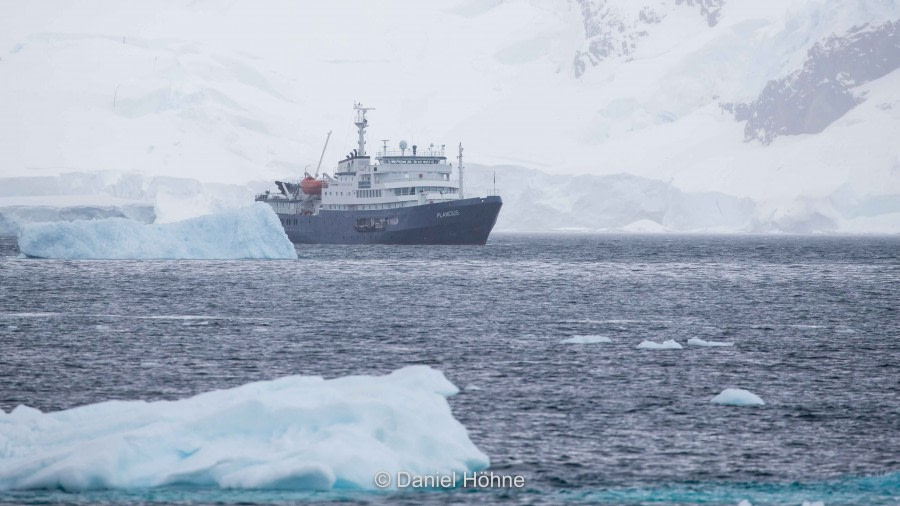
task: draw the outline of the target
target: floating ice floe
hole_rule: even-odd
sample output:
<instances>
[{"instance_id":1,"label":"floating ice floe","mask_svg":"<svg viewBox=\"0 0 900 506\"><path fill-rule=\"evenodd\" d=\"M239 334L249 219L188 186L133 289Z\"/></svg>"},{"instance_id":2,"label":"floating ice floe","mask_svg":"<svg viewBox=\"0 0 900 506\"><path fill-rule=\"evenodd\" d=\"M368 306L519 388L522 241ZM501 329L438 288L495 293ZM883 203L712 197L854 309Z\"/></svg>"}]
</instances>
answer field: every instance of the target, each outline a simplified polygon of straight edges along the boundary
<instances>
[{"instance_id":1,"label":"floating ice floe","mask_svg":"<svg viewBox=\"0 0 900 506\"><path fill-rule=\"evenodd\" d=\"M698 338L691 338L687 340L687 344L691 346L712 347L729 347L734 345L734 342L713 341L709 341Z\"/></svg>"},{"instance_id":2,"label":"floating ice floe","mask_svg":"<svg viewBox=\"0 0 900 506\"><path fill-rule=\"evenodd\" d=\"M765 405L765 403L761 398L749 391L742 389L727 388L711 400L712 403L735 406L758 406Z\"/></svg>"},{"instance_id":3,"label":"floating ice floe","mask_svg":"<svg viewBox=\"0 0 900 506\"><path fill-rule=\"evenodd\" d=\"M36 223L25 225L19 235L18 243L21 252L29 257L74 259L297 259L297 254L271 207L263 203L255 203L249 207L167 224L145 224L138 221L123 218L47 223Z\"/></svg>"},{"instance_id":4,"label":"floating ice floe","mask_svg":"<svg viewBox=\"0 0 900 506\"><path fill-rule=\"evenodd\" d=\"M49 489L77 490L141 488L171 486L278 489L375 489L373 478L378 472L430 475L468 472L487 468L490 460L470 441L466 428L455 419L445 398L459 391L441 372L425 366L409 366L383 376L351 376L327 380L320 377L291 376L203 394L175 401L109 401L47 414L23 405L8 413L0 412L0 490Z\"/></svg>"},{"instance_id":5,"label":"floating ice floe","mask_svg":"<svg viewBox=\"0 0 900 506\"><path fill-rule=\"evenodd\" d=\"M606 343L610 343L612 342L610 338L605 336L597 335L578 335L563 340L561 343L568 344L583 344Z\"/></svg>"},{"instance_id":6,"label":"floating ice floe","mask_svg":"<svg viewBox=\"0 0 900 506\"><path fill-rule=\"evenodd\" d=\"M667 340L660 343L652 341L646 340L640 343L637 348L641 349L662 350L683 349L682 345L674 340Z\"/></svg>"}]
</instances>

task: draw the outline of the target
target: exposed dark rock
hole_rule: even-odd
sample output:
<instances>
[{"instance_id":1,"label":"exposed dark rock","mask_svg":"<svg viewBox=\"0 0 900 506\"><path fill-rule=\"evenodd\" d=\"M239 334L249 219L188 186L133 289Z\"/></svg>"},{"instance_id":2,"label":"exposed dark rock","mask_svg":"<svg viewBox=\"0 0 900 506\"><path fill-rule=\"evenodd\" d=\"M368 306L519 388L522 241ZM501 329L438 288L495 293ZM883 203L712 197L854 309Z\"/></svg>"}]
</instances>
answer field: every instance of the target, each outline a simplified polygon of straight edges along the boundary
<instances>
[{"instance_id":1,"label":"exposed dark rock","mask_svg":"<svg viewBox=\"0 0 900 506\"><path fill-rule=\"evenodd\" d=\"M676 5L699 6L701 15L705 16L710 27L714 26L717 24L721 14L721 9L725 2L725 0L676 0Z\"/></svg>"},{"instance_id":2,"label":"exposed dark rock","mask_svg":"<svg viewBox=\"0 0 900 506\"><path fill-rule=\"evenodd\" d=\"M639 19L642 23L649 24L657 24L662 20L662 16L651 8L646 6L641 9L639 13Z\"/></svg>"},{"instance_id":3,"label":"exposed dark rock","mask_svg":"<svg viewBox=\"0 0 900 506\"><path fill-rule=\"evenodd\" d=\"M586 47L576 53L573 66L576 77L582 76L589 64L593 66L609 58L630 58L631 54L637 49L639 42L649 34L647 26L662 23L666 15L665 9L658 10L648 6L641 7L635 19L633 13L627 14L608 4L607 0L577 0L581 10L585 31ZM706 17L709 26L714 26L718 21L724 0L674 0L674 5L700 8L700 14Z\"/></svg>"},{"instance_id":4,"label":"exposed dark rock","mask_svg":"<svg viewBox=\"0 0 900 506\"><path fill-rule=\"evenodd\" d=\"M748 104L723 104L723 108L733 113L738 121L746 121L745 140L755 139L768 144L781 135L815 134L822 131L864 99L853 94L853 88L881 77L900 67L900 38L898 34L899 20L876 25L868 24L856 27L841 36L833 35L809 48L803 67L778 80L769 81L757 99Z\"/></svg>"}]
</instances>

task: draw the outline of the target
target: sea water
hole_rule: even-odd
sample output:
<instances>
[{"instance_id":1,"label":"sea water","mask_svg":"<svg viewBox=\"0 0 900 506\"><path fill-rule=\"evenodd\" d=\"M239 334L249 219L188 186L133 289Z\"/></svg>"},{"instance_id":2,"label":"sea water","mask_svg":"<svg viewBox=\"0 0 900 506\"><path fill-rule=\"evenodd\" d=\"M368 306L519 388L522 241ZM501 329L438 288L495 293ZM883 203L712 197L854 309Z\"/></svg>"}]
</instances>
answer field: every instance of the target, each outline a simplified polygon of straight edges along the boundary
<instances>
[{"instance_id":1,"label":"sea water","mask_svg":"<svg viewBox=\"0 0 900 506\"><path fill-rule=\"evenodd\" d=\"M0 492L2 503L274 503L332 500L368 504L477 503L617 503L803 504L897 504L900 494L900 237L523 235L494 234L485 247L298 246L299 260L233 261L36 260L18 258L15 238L0 239L0 407L8 413L21 403L46 413L111 400L172 400L291 375L381 375L418 363L440 371L463 391L448 399L454 417L467 428L470 440L490 458L489 473L508 480L521 475L525 486L402 490L301 491L184 486L68 492L57 490ZM758 406L727 406L710 401L728 388L749 390L766 402ZM639 350L641 341L681 343L683 349ZM734 343L728 347L687 346L689 339Z\"/></svg>"}]
</instances>

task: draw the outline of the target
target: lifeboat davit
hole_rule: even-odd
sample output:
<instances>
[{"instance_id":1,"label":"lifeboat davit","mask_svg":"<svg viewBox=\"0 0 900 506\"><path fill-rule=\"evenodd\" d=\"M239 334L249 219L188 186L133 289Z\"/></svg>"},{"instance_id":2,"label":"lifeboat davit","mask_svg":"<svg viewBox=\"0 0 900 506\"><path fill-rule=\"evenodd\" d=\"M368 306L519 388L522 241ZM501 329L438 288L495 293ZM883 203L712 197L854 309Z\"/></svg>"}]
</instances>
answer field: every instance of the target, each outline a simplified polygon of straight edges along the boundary
<instances>
[{"instance_id":1,"label":"lifeboat davit","mask_svg":"<svg viewBox=\"0 0 900 506\"><path fill-rule=\"evenodd\" d=\"M310 176L306 176L301 182L301 189L305 194L310 195L321 195L323 184L323 182L314 178Z\"/></svg>"}]
</instances>

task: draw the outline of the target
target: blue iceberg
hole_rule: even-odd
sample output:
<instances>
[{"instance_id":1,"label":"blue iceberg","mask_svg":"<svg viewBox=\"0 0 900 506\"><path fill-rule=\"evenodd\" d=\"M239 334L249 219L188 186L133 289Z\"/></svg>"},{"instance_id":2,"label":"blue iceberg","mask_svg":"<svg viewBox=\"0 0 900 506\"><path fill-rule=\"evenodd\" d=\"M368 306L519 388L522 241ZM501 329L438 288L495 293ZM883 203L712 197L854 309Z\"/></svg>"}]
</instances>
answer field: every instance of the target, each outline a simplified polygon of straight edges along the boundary
<instances>
[{"instance_id":1,"label":"blue iceberg","mask_svg":"<svg viewBox=\"0 0 900 506\"><path fill-rule=\"evenodd\" d=\"M18 240L20 251L28 257L69 259L297 259L297 254L293 245L287 237L278 218L270 206L263 203L255 203L249 207L167 224L147 224L124 218L113 218L67 222L37 223L25 225L19 234Z\"/></svg>"},{"instance_id":2,"label":"blue iceberg","mask_svg":"<svg viewBox=\"0 0 900 506\"><path fill-rule=\"evenodd\" d=\"M175 401L109 401L47 414L21 405L9 413L0 412L0 491L42 489L74 491L106 489L141 489L166 486L239 489L316 490L376 488L373 479L380 472L424 475L462 473L485 469L490 460L469 439L467 429L454 418L446 399L459 391L442 373L426 366L409 366L383 376L350 376L327 380L320 377L296 376L247 384L233 389L214 391Z\"/></svg>"}]
</instances>

